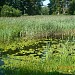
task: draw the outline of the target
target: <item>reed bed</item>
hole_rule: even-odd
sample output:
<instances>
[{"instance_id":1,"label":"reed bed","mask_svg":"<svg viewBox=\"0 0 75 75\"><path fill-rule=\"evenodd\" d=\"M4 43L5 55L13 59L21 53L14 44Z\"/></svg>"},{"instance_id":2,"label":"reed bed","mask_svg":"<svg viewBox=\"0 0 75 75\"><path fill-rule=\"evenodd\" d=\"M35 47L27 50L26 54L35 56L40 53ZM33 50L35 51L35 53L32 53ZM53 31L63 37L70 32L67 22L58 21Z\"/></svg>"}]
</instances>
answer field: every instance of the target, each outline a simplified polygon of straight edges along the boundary
<instances>
[{"instance_id":1,"label":"reed bed","mask_svg":"<svg viewBox=\"0 0 75 75\"><path fill-rule=\"evenodd\" d=\"M4 43L3 42L7 43L6 42L8 43L12 41L14 41L18 39L19 39L18 41L21 39L19 38L24 39L32 39L36 38L40 39L42 38L46 38L50 37L49 38L53 37L53 38L55 37L64 39L65 37L63 36L66 36L74 38L75 34L75 23L74 19L75 21L75 16L24 16L26 17L21 17L15 18L17 17L13 18L15 17L7 17L3 18L5 17L0 17L0 42Z\"/></svg>"}]
</instances>

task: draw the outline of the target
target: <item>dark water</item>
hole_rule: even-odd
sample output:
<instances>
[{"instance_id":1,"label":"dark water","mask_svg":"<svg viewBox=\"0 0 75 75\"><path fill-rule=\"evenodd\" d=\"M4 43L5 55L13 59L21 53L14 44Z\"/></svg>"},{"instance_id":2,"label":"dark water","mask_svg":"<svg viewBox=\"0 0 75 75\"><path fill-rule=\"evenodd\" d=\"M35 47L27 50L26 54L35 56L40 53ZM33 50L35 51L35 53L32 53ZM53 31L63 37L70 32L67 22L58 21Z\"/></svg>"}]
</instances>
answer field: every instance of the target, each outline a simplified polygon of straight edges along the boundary
<instances>
[{"instance_id":1,"label":"dark water","mask_svg":"<svg viewBox=\"0 0 75 75\"><path fill-rule=\"evenodd\" d=\"M2 65L4 65L4 62L1 58L0 60L0 75L6 75L4 73L4 69L1 68Z\"/></svg>"},{"instance_id":2,"label":"dark water","mask_svg":"<svg viewBox=\"0 0 75 75\"><path fill-rule=\"evenodd\" d=\"M14 50L12 50L12 48L9 49L5 52L0 53L3 55L7 55L7 54L11 55L14 54L16 56L27 56L33 54L35 54L34 57L38 56L41 57L42 55L38 55L38 51L39 52L42 54L44 53L43 50L43 46L47 46L50 42L50 40L46 40L46 42L42 41L36 44L26 46L24 45L22 49L19 47L18 47ZM20 51L23 51L21 50L27 51L24 55L24 53L20 53ZM31 49L32 49L33 52L28 51ZM41 50L39 50L40 47ZM17 54L16 55L16 53L17 53Z\"/></svg>"}]
</instances>

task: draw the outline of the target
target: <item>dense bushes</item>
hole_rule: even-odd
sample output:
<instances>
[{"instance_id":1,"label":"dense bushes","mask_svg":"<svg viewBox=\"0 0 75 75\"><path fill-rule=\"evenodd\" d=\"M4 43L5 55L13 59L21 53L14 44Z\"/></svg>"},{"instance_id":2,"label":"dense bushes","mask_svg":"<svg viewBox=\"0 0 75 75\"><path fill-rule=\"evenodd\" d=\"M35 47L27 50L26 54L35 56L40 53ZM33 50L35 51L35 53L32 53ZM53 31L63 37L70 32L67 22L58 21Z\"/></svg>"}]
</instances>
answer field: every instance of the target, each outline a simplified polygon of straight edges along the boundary
<instances>
[{"instance_id":1,"label":"dense bushes","mask_svg":"<svg viewBox=\"0 0 75 75\"><path fill-rule=\"evenodd\" d=\"M22 16L21 15L21 11L12 7L13 6L4 5L1 11L1 16L8 17L13 17L11 16L16 17Z\"/></svg>"}]
</instances>

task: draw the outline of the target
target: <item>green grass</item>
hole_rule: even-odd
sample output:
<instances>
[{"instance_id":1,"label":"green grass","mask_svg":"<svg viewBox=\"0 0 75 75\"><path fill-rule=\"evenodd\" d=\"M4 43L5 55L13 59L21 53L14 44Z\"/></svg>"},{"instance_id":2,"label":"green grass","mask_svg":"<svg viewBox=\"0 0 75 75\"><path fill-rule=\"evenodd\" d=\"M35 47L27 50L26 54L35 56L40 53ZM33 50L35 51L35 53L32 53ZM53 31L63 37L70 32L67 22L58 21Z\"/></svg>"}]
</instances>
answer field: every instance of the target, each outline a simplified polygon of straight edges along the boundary
<instances>
[{"instance_id":1,"label":"green grass","mask_svg":"<svg viewBox=\"0 0 75 75\"><path fill-rule=\"evenodd\" d=\"M0 68L4 69L2 70L5 75L63 75L70 74L74 75L75 73L75 21L75 16L27 16L23 17L17 17L19 18L13 17L0 17L0 49L3 55L2 58L4 60L5 64L6 65L0 66Z\"/></svg>"},{"instance_id":2,"label":"green grass","mask_svg":"<svg viewBox=\"0 0 75 75\"><path fill-rule=\"evenodd\" d=\"M40 38L48 38L48 36L51 36L52 38L52 34L56 37L57 35L61 35L58 37L63 39L65 35L74 36L75 33L74 32L75 24L74 19L75 21L75 16L28 16L24 17L12 18L8 17L10 18L6 17L8 18L1 17L0 20L0 42L4 43L3 42L7 43L6 42L8 43L17 40L15 41L20 41L20 40L19 38L27 40L27 39Z\"/></svg>"}]
</instances>

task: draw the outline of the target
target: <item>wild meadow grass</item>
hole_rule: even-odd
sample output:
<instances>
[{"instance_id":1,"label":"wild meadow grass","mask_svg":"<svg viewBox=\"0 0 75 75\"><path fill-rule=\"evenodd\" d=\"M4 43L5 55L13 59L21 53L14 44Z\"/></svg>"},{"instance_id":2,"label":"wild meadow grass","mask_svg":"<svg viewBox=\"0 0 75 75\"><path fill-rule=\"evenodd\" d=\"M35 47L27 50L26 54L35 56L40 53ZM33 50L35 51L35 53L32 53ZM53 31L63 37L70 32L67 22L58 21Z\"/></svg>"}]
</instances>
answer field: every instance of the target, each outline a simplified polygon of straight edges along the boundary
<instances>
[{"instance_id":1,"label":"wild meadow grass","mask_svg":"<svg viewBox=\"0 0 75 75\"><path fill-rule=\"evenodd\" d=\"M54 37L56 37L58 35L60 35L60 37L58 37L63 39L64 38L63 36L65 35L74 36L75 32L74 33L75 24L74 19L75 21L75 16L27 16L25 17L21 17L15 18L17 17L13 18L15 17L11 18L12 17L7 17L3 18L5 17L0 17L0 42L3 42L1 43L6 42L4 43L8 42L7 43L12 41L13 39L13 41L16 40L18 41L19 38L23 39L22 38L26 39L30 38L28 39L37 38L43 38L43 37L47 38L48 36L52 37L53 33L55 35Z\"/></svg>"},{"instance_id":2,"label":"wild meadow grass","mask_svg":"<svg viewBox=\"0 0 75 75\"><path fill-rule=\"evenodd\" d=\"M23 16L21 17L0 17L0 53L1 51L3 55L2 58L4 60L5 64L2 66L0 66L1 70L1 73L4 73L6 75L70 75L68 74L74 75L75 73L75 16L27 16L23 17Z\"/></svg>"}]
</instances>

